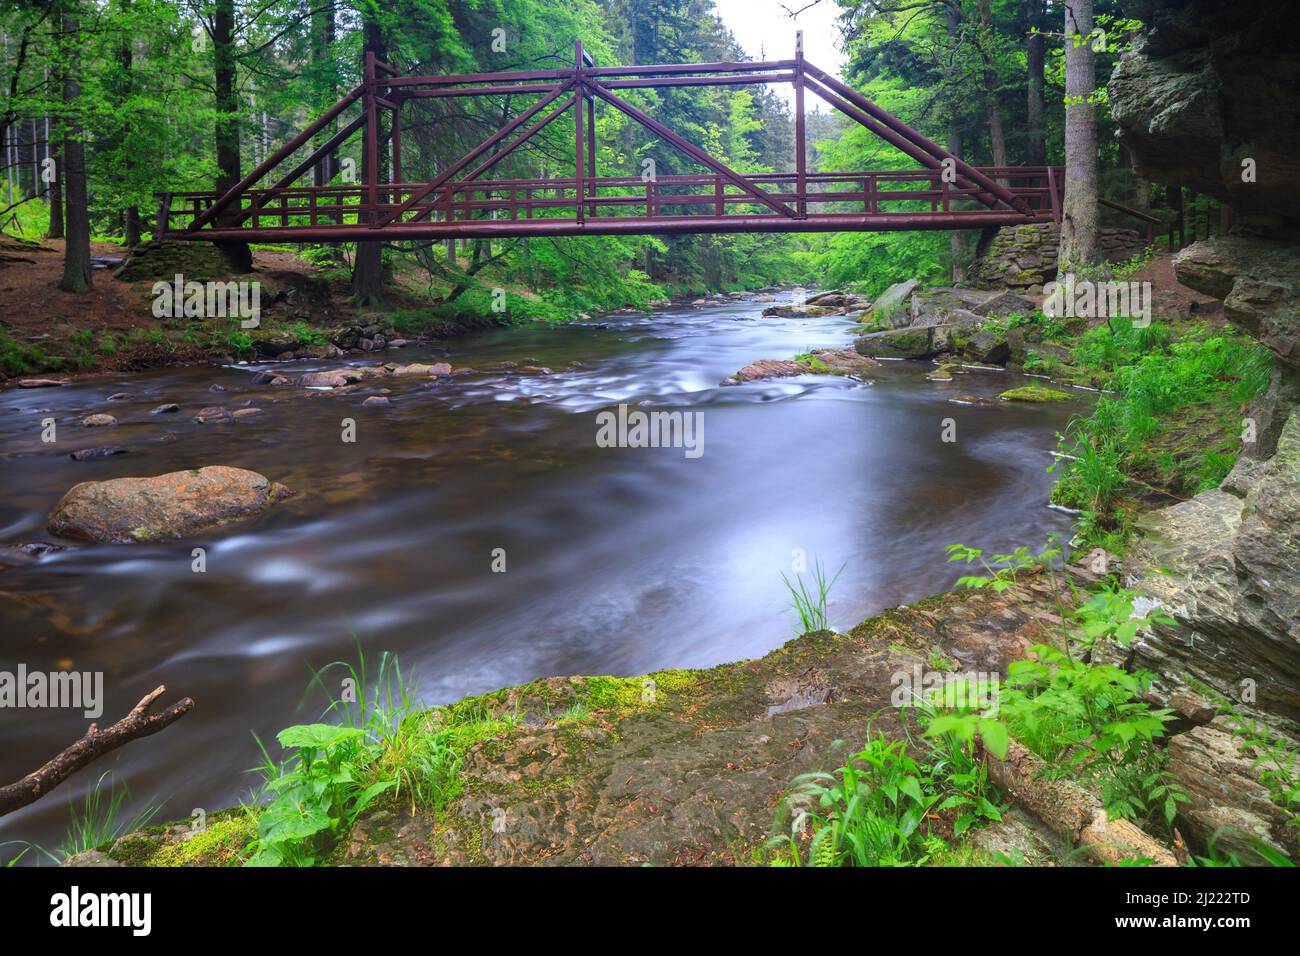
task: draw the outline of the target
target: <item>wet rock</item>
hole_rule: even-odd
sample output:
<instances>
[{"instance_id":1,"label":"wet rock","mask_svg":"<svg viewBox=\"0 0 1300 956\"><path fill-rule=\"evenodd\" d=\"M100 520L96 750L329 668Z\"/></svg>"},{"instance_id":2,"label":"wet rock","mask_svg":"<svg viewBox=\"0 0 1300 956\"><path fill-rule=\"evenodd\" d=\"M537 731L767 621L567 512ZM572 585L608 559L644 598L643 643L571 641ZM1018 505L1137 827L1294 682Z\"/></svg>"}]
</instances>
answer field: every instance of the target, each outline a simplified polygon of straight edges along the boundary
<instances>
[{"instance_id":1,"label":"wet rock","mask_svg":"<svg viewBox=\"0 0 1300 956\"><path fill-rule=\"evenodd\" d=\"M131 398L130 394L125 392L119 392L109 395L107 398L108 401L125 401Z\"/></svg>"},{"instance_id":2,"label":"wet rock","mask_svg":"<svg viewBox=\"0 0 1300 956\"><path fill-rule=\"evenodd\" d=\"M65 381L45 378L27 378L18 380L17 387L28 389L54 387L64 385Z\"/></svg>"},{"instance_id":3,"label":"wet rock","mask_svg":"<svg viewBox=\"0 0 1300 956\"><path fill-rule=\"evenodd\" d=\"M401 348L406 347L409 343L407 339L401 337L392 339L387 343L389 348Z\"/></svg>"},{"instance_id":4,"label":"wet rock","mask_svg":"<svg viewBox=\"0 0 1300 956\"><path fill-rule=\"evenodd\" d=\"M310 373L306 373L299 378L298 385L305 388L339 388L359 380L359 374L354 373L350 374L350 370L336 370Z\"/></svg>"},{"instance_id":5,"label":"wet rock","mask_svg":"<svg viewBox=\"0 0 1300 956\"><path fill-rule=\"evenodd\" d=\"M752 301L756 303L768 303L775 302L777 298L773 295L764 293L753 296Z\"/></svg>"},{"instance_id":6,"label":"wet rock","mask_svg":"<svg viewBox=\"0 0 1300 956\"><path fill-rule=\"evenodd\" d=\"M390 404L390 400L386 396L378 395L373 395L366 398L362 403L363 406L386 406Z\"/></svg>"},{"instance_id":7,"label":"wet rock","mask_svg":"<svg viewBox=\"0 0 1300 956\"><path fill-rule=\"evenodd\" d=\"M209 391L216 392L223 392L227 391L227 387L218 383L214 383L209 386Z\"/></svg>"},{"instance_id":8,"label":"wet rock","mask_svg":"<svg viewBox=\"0 0 1300 956\"><path fill-rule=\"evenodd\" d=\"M950 340L950 328L945 326L933 326L921 328L908 328L888 329L870 333L856 338L854 348L861 354L869 357L904 358L930 358L946 350Z\"/></svg>"},{"instance_id":9,"label":"wet rock","mask_svg":"<svg viewBox=\"0 0 1300 956\"><path fill-rule=\"evenodd\" d=\"M387 366L394 377L439 377L452 375L452 367L448 362L429 364L415 363L408 365L393 365ZM503 368L508 363L502 362Z\"/></svg>"},{"instance_id":10,"label":"wet rock","mask_svg":"<svg viewBox=\"0 0 1300 956\"><path fill-rule=\"evenodd\" d=\"M53 534L85 541L124 543L176 538L254 515L293 492L253 471L223 466L210 466L149 477L133 477L78 484L65 494L51 513L48 529Z\"/></svg>"},{"instance_id":11,"label":"wet rock","mask_svg":"<svg viewBox=\"0 0 1300 956\"><path fill-rule=\"evenodd\" d=\"M175 403L164 403L150 410L150 414L155 415L177 413L180 411L180 406Z\"/></svg>"},{"instance_id":12,"label":"wet rock","mask_svg":"<svg viewBox=\"0 0 1300 956\"><path fill-rule=\"evenodd\" d=\"M109 457L127 453L127 449L120 446L99 446L72 451L69 457L74 460L81 461Z\"/></svg>"},{"instance_id":13,"label":"wet rock","mask_svg":"<svg viewBox=\"0 0 1300 956\"><path fill-rule=\"evenodd\" d=\"M853 349L825 350L812 351L808 358L796 360L783 360L763 359L746 366L720 384L731 385L767 379L809 374L832 374L852 376L864 375L879 364L857 353Z\"/></svg>"},{"instance_id":14,"label":"wet rock","mask_svg":"<svg viewBox=\"0 0 1300 956\"><path fill-rule=\"evenodd\" d=\"M193 422L201 424L222 421L229 417L227 410L222 406L210 406L201 409L199 413L192 418Z\"/></svg>"},{"instance_id":15,"label":"wet rock","mask_svg":"<svg viewBox=\"0 0 1300 956\"><path fill-rule=\"evenodd\" d=\"M254 384L276 386L276 387L287 386L297 384L296 380L292 378L273 371L261 371L255 375L253 380Z\"/></svg>"},{"instance_id":16,"label":"wet rock","mask_svg":"<svg viewBox=\"0 0 1300 956\"><path fill-rule=\"evenodd\" d=\"M247 407L234 410L231 414L232 419L242 420L257 416L263 413L264 409L257 407Z\"/></svg>"},{"instance_id":17,"label":"wet rock","mask_svg":"<svg viewBox=\"0 0 1300 956\"><path fill-rule=\"evenodd\" d=\"M99 413L86 416L81 421L81 425L88 427L101 427L115 425L117 424L117 420L114 416L103 413Z\"/></svg>"}]
</instances>

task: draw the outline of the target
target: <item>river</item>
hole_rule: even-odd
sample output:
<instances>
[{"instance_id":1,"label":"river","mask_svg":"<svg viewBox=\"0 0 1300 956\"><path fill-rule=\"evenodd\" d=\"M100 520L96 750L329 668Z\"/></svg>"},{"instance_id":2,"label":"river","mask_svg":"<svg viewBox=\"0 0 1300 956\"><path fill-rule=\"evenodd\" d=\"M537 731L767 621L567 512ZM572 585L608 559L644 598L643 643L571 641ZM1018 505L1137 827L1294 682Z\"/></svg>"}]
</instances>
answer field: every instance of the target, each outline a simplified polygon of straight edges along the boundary
<instances>
[{"instance_id":1,"label":"river","mask_svg":"<svg viewBox=\"0 0 1300 956\"><path fill-rule=\"evenodd\" d=\"M851 342L851 324L842 317L764 318L759 304L742 300L558 327L493 331L452 341L447 349L409 348L384 355L404 362L442 360L478 371L443 382L396 385L390 406L361 406L363 394L335 395L253 385L251 367L179 369L85 380L64 388L0 392L0 545L52 540L43 524L58 498L76 482L223 463L254 469L298 492L258 518L186 541L145 545L77 546L0 570L0 669L103 671L105 722L115 720L158 683L197 702L193 712L164 732L116 751L34 805L0 820L0 838L58 846L70 808L106 769L131 789L125 812L159 803L161 821L247 798L260 754L251 732L268 741L287 724L319 717L319 699L304 697L312 667L387 650L397 654L427 703L440 703L549 674L639 674L666 667L698 667L762 655L793 637L796 629L781 571L790 573L796 549L842 573L830 597L830 621L843 630L880 609L949 588L960 571L945 561L944 547L957 541L991 550L1038 544L1069 522L1047 506L1054 435L1087 399L1061 406L954 404L961 395L990 398L1021 380L1006 372L970 372L949 383L926 381L927 363L884 363L870 382L822 375L720 388L720 381L751 361ZM86 723L78 710L0 710L0 783L20 778L79 736ZM597 413L621 403L640 409L703 413L703 455L688 458L683 448L598 448ZM266 411L242 422L197 424L190 417L204 405L251 402ZM128 454L75 462L69 451L104 443L125 446ZM105 410L120 419L114 427L87 429L78 419ZM57 420L59 442L42 444L40 421ZM206 548L206 572L191 570L195 546ZM182 414L149 415L162 402L180 403ZM506 361L549 371L490 371ZM343 442L344 417L356 421L355 442ZM322 369L332 363L298 362L293 370ZM950 417L957 440L942 441Z\"/></svg>"}]
</instances>

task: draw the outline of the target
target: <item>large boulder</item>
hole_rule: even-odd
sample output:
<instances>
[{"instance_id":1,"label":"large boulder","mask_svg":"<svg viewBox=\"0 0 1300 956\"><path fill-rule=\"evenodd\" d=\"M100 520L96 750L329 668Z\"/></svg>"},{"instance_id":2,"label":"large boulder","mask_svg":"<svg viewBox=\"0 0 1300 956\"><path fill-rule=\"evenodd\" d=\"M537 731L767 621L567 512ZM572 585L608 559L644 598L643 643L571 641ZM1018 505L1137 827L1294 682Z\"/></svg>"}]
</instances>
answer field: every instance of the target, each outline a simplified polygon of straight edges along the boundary
<instances>
[{"instance_id":1,"label":"large boulder","mask_svg":"<svg viewBox=\"0 0 1300 956\"><path fill-rule=\"evenodd\" d=\"M210 466L149 477L129 477L76 484L57 504L50 515L48 526L50 533L86 541L122 543L150 541L181 537L257 514L275 502L292 494L288 488L252 471L224 466Z\"/></svg>"},{"instance_id":2,"label":"large boulder","mask_svg":"<svg viewBox=\"0 0 1300 956\"><path fill-rule=\"evenodd\" d=\"M911 279L890 286L875 299L866 317L883 326L895 327L908 324L911 319L911 297L922 286L919 280Z\"/></svg>"},{"instance_id":3,"label":"large boulder","mask_svg":"<svg viewBox=\"0 0 1300 956\"><path fill-rule=\"evenodd\" d=\"M860 336L855 340L854 347L859 354L873 358L904 358L913 359L928 358L949 350L956 327L947 325L936 325L917 328L909 327L883 330Z\"/></svg>"}]
</instances>

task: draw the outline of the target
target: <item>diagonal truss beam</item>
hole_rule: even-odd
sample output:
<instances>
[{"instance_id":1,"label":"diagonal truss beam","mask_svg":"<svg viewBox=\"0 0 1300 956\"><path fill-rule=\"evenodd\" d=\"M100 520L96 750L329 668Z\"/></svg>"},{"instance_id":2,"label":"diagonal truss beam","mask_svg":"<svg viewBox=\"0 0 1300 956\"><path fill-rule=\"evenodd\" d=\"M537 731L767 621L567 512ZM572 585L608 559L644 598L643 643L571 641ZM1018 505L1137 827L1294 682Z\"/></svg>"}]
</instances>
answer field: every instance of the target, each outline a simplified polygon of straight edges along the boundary
<instances>
[{"instance_id":1,"label":"diagonal truss beam","mask_svg":"<svg viewBox=\"0 0 1300 956\"><path fill-rule=\"evenodd\" d=\"M810 87L829 103L856 120L878 136L932 168L938 168L944 159L952 159L957 172L968 182L991 194L1012 208L1027 215L1033 215L1028 206L1003 185L989 178L961 159L912 128L851 87L810 63L805 62L804 69L812 79ZM843 99L838 102L827 93L837 93Z\"/></svg>"},{"instance_id":2,"label":"diagonal truss beam","mask_svg":"<svg viewBox=\"0 0 1300 956\"><path fill-rule=\"evenodd\" d=\"M254 183L308 142L316 134L362 95L365 87L357 87L351 91L319 118L308 126L260 164L251 172L217 199L210 207L194 219L189 227L189 231L195 231L218 215Z\"/></svg>"},{"instance_id":3,"label":"diagonal truss beam","mask_svg":"<svg viewBox=\"0 0 1300 956\"><path fill-rule=\"evenodd\" d=\"M460 182L467 182L475 179L494 166L516 148L561 116L577 102L577 95L575 94L548 115L518 136L500 151L491 155L483 162L465 175ZM433 205L421 210L407 222L416 222L433 212ZM384 224L393 221L391 215Z\"/></svg>"},{"instance_id":4,"label":"diagonal truss beam","mask_svg":"<svg viewBox=\"0 0 1300 956\"><path fill-rule=\"evenodd\" d=\"M588 81L584 84L585 88L635 120L649 130L670 143L688 156L739 188L776 212L791 219L799 218L794 210L759 187L747 178L714 159L692 144L631 104L614 94L597 82Z\"/></svg>"},{"instance_id":5,"label":"diagonal truss beam","mask_svg":"<svg viewBox=\"0 0 1300 956\"><path fill-rule=\"evenodd\" d=\"M433 180L419 189L377 224L381 227L392 223L437 189L444 185L454 176L565 93L571 91L576 81L571 80L553 87L550 92L535 104L527 109L481 143Z\"/></svg>"}]
</instances>

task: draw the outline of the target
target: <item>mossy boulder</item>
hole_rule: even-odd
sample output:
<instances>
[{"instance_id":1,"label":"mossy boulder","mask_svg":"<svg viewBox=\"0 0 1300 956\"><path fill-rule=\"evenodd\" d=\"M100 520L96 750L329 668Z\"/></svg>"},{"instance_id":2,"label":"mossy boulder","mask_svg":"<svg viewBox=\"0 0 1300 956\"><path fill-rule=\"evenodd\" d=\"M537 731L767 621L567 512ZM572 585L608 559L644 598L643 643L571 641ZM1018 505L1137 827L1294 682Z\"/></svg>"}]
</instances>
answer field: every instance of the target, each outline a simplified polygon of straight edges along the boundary
<instances>
[{"instance_id":1,"label":"mossy boulder","mask_svg":"<svg viewBox=\"0 0 1300 956\"><path fill-rule=\"evenodd\" d=\"M84 541L123 543L177 538L257 514L292 493L288 488L252 471L224 466L211 466L148 477L130 477L79 483L63 496L51 513L48 529L51 533Z\"/></svg>"},{"instance_id":2,"label":"mossy boulder","mask_svg":"<svg viewBox=\"0 0 1300 956\"><path fill-rule=\"evenodd\" d=\"M1069 401L1074 397L1068 393L1057 390L1035 385L1025 385L1005 391L998 396L1002 401L1010 401L1034 403L1047 403Z\"/></svg>"}]
</instances>

